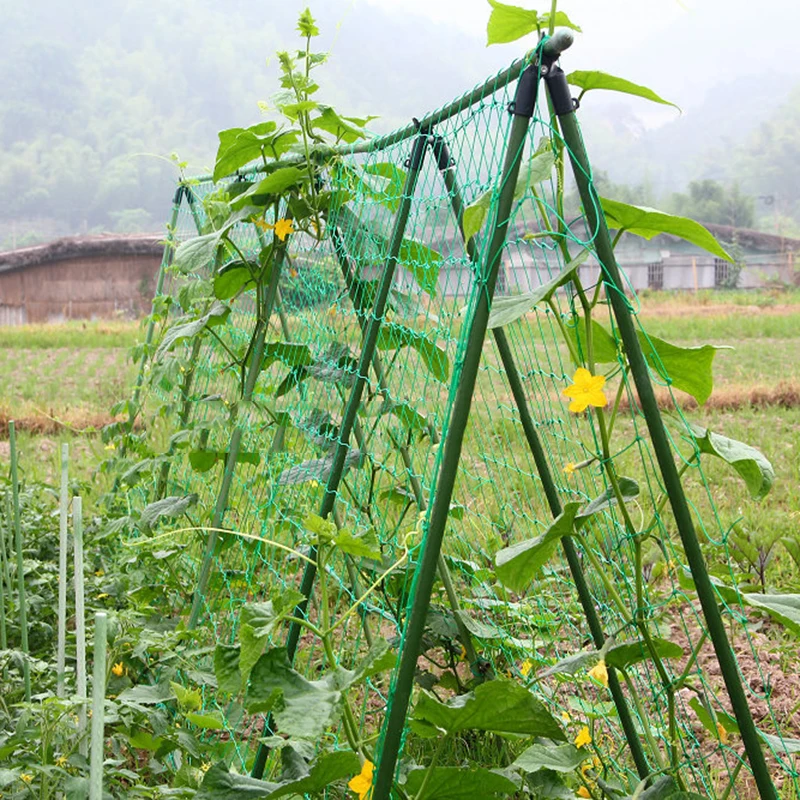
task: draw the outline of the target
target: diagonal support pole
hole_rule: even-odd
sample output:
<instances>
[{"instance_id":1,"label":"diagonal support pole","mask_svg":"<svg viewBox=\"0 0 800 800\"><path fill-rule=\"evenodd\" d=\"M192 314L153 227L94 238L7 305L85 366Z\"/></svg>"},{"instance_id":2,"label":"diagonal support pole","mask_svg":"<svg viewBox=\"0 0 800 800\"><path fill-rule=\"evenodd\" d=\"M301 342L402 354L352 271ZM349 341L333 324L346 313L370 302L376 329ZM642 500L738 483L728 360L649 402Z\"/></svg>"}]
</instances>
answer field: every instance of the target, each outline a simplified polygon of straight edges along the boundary
<instances>
[{"instance_id":1,"label":"diagonal support pole","mask_svg":"<svg viewBox=\"0 0 800 800\"><path fill-rule=\"evenodd\" d=\"M324 519L331 515L343 475L351 437L377 343L379 333L384 317L389 294L393 283L401 246L407 225L416 186L430 138L428 132L420 131L414 142L400 206L395 219L386 260L370 318L363 336L362 347L357 369L357 374L341 422L334 457L318 515ZM316 576L316 562L306 564L302 578L300 590L304 597L295 609L294 616L301 618L305 616ZM287 637L286 648L289 661L293 660L299 640L300 626L292 622ZM265 768L268 750L263 743L259 747L251 773L253 777L260 778ZM272 721L270 716L266 721L265 734L272 729ZM316 550L312 549L308 556L313 560L316 556Z\"/></svg>"},{"instance_id":2,"label":"diagonal support pole","mask_svg":"<svg viewBox=\"0 0 800 800\"><path fill-rule=\"evenodd\" d=\"M560 516L562 509L560 499L534 423L530 413L524 390L505 331L501 328L495 328L492 332L518 411L526 440L531 451L553 518ZM595 646L600 649L606 640L577 552L571 537L562 537L562 545ZM614 668L609 668L609 687L640 779L644 779L651 773L625 697ZM463 223L464 203L455 168L451 163L447 146L443 138L436 138L433 148L451 201L451 206L460 234L464 238ZM465 248L471 261L478 259L474 237L465 242Z\"/></svg>"},{"instance_id":3,"label":"diagonal support pole","mask_svg":"<svg viewBox=\"0 0 800 800\"><path fill-rule=\"evenodd\" d=\"M503 168L497 188L500 194L496 202L489 248L478 279L482 285L475 302L471 325L466 332L463 361L449 420L427 532L423 541L421 558L413 581L409 616L404 634L399 665L392 684L392 700L384 728L383 742L373 792L373 800L389 800L403 735L433 584L435 578L479 367L487 328L490 307L494 292L523 153L531 118L535 109L538 84L538 65L532 64L520 75L514 100L509 109L513 117L508 135Z\"/></svg>"},{"instance_id":4,"label":"diagonal support pole","mask_svg":"<svg viewBox=\"0 0 800 800\"><path fill-rule=\"evenodd\" d=\"M633 318L624 294L624 284L615 256L598 195L591 179L591 168L584 145L565 74L559 67L547 64L545 81L555 112L558 117L589 228L595 234L594 245L604 278L606 295L612 308L618 326L660 470L708 628L759 793L763 800L775 800L777 794L767 766L757 730L742 685L735 657L730 645L689 509L649 375L648 367L639 343Z\"/></svg>"}]
</instances>

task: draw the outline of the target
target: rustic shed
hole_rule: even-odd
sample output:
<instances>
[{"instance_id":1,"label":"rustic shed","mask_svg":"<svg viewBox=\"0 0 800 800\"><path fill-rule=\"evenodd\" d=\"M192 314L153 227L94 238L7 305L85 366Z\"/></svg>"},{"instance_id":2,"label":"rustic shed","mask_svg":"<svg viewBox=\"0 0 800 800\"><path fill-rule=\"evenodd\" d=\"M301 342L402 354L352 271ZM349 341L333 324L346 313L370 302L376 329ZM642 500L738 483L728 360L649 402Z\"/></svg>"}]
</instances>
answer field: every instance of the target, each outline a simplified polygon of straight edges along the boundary
<instances>
[{"instance_id":1,"label":"rustic shed","mask_svg":"<svg viewBox=\"0 0 800 800\"><path fill-rule=\"evenodd\" d=\"M59 239L47 244L0 253L0 325L7 325L77 319L107 318L121 315L134 318L149 312L164 248L159 235L99 235Z\"/></svg>"}]
</instances>

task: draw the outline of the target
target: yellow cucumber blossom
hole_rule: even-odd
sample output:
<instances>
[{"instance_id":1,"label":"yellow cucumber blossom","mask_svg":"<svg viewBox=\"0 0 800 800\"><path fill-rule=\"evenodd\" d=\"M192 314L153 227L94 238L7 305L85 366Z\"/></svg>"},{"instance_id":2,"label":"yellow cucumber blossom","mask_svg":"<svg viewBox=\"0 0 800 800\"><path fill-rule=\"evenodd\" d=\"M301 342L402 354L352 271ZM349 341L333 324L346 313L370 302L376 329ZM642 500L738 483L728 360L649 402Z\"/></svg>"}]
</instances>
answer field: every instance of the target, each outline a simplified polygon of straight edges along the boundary
<instances>
[{"instance_id":1,"label":"yellow cucumber blossom","mask_svg":"<svg viewBox=\"0 0 800 800\"><path fill-rule=\"evenodd\" d=\"M365 760L360 774L351 779L348 784L349 788L358 795L359 800L370 800L372 793L372 785L374 768L374 764L370 760Z\"/></svg>"},{"instance_id":2,"label":"yellow cucumber blossom","mask_svg":"<svg viewBox=\"0 0 800 800\"><path fill-rule=\"evenodd\" d=\"M602 389L606 380L602 375L594 376L586 369L582 367L575 372L572 385L563 391L564 395L572 399L568 407L572 413L580 413L586 410L588 406L603 407L607 405L608 400Z\"/></svg>"}]
</instances>

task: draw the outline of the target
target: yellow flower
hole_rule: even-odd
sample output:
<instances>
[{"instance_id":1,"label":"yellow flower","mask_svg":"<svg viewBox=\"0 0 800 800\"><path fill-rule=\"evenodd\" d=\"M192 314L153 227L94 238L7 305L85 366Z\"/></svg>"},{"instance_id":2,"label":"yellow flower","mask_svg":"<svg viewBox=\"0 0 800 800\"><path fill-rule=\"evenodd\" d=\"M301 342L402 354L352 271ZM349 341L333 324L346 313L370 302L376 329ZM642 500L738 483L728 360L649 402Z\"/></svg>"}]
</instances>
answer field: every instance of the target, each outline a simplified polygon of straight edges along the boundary
<instances>
[{"instance_id":1,"label":"yellow flower","mask_svg":"<svg viewBox=\"0 0 800 800\"><path fill-rule=\"evenodd\" d=\"M21 773L20 778L24 783L29 784L33 781L32 775L31 775L27 773Z\"/></svg>"},{"instance_id":2,"label":"yellow flower","mask_svg":"<svg viewBox=\"0 0 800 800\"><path fill-rule=\"evenodd\" d=\"M291 278L297 278L298 274L299 274L297 270L293 268L289 269L289 274Z\"/></svg>"},{"instance_id":3,"label":"yellow flower","mask_svg":"<svg viewBox=\"0 0 800 800\"><path fill-rule=\"evenodd\" d=\"M365 760L360 774L351 779L348 784L349 788L358 795L359 800L370 800L372 793L372 786L374 765L370 760Z\"/></svg>"},{"instance_id":4,"label":"yellow flower","mask_svg":"<svg viewBox=\"0 0 800 800\"><path fill-rule=\"evenodd\" d=\"M100 600L108 598L110 595L107 593L100 593L95 596L95 600Z\"/></svg>"},{"instance_id":5,"label":"yellow flower","mask_svg":"<svg viewBox=\"0 0 800 800\"><path fill-rule=\"evenodd\" d=\"M61 768L64 768L67 764L67 760L66 756L63 755L58 757L55 761L55 765Z\"/></svg>"},{"instance_id":6,"label":"yellow flower","mask_svg":"<svg viewBox=\"0 0 800 800\"><path fill-rule=\"evenodd\" d=\"M459 660L463 661L467 660L467 652L465 647L462 643L459 655Z\"/></svg>"},{"instance_id":7,"label":"yellow flower","mask_svg":"<svg viewBox=\"0 0 800 800\"><path fill-rule=\"evenodd\" d=\"M262 231L265 232L271 228L272 226L263 219L260 218L255 220L254 224Z\"/></svg>"},{"instance_id":8,"label":"yellow flower","mask_svg":"<svg viewBox=\"0 0 800 800\"><path fill-rule=\"evenodd\" d=\"M573 384L562 392L572 399L568 407L573 413L581 413L589 406L604 407L608 401L606 396L602 389L605 383L605 376L594 376L586 369L581 367L577 369L573 377Z\"/></svg>"},{"instance_id":9,"label":"yellow flower","mask_svg":"<svg viewBox=\"0 0 800 800\"><path fill-rule=\"evenodd\" d=\"M98 569L94 574L95 574L95 576L99 578L104 576L104 570L100 569Z\"/></svg>"},{"instance_id":10,"label":"yellow flower","mask_svg":"<svg viewBox=\"0 0 800 800\"><path fill-rule=\"evenodd\" d=\"M561 718L565 723L569 723L571 721L571 717L570 716L566 711L562 711L561 714Z\"/></svg>"},{"instance_id":11,"label":"yellow flower","mask_svg":"<svg viewBox=\"0 0 800 800\"><path fill-rule=\"evenodd\" d=\"M579 748L584 746L590 744L592 740L591 736L589 732L588 726L583 726L574 741L575 746Z\"/></svg>"},{"instance_id":12,"label":"yellow flower","mask_svg":"<svg viewBox=\"0 0 800 800\"><path fill-rule=\"evenodd\" d=\"M211 762L204 762L200 767L201 772L205 773L209 770L211 766Z\"/></svg>"},{"instance_id":13,"label":"yellow flower","mask_svg":"<svg viewBox=\"0 0 800 800\"><path fill-rule=\"evenodd\" d=\"M717 722L717 730L720 740L722 744L728 744L728 732L721 723Z\"/></svg>"},{"instance_id":14,"label":"yellow flower","mask_svg":"<svg viewBox=\"0 0 800 800\"><path fill-rule=\"evenodd\" d=\"M576 466L573 462L570 462L565 465L563 472L569 476L571 476L575 472Z\"/></svg>"},{"instance_id":15,"label":"yellow flower","mask_svg":"<svg viewBox=\"0 0 800 800\"><path fill-rule=\"evenodd\" d=\"M585 798L590 798L591 794L586 786L581 786L577 791L578 796Z\"/></svg>"},{"instance_id":16,"label":"yellow flower","mask_svg":"<svg viewBox=\"0 0 800 800\"><path fill-rule=\"evenodd\" d=\"M110 444L105 445L105 450L112 451L116 449L116 445L112 442L108 443Z\"/></svg>"},{"instance_id":17,"label":"yellow flower","mask_svg":"<svg viewBox=\"0 0 800 800\"><path fill-rule=\"evenodd\" d=\"M293 222L292 220L283 218L278 220L273 227L275 235L277 236L280 241L285 241L288 236L294 232Z\"/></svg>"},{"instance_id":18,"label":"yellow flower","mask_svg":"<svg viewBox=\"0 0 800 800\"><path fill-rule=\"evenodd\" d=\"M588 673L590 677L605 687L608 688L608 671L604 660L600 660Z\"/></svg>"},{"instance_id":19,"label":"yellow flower","mask_svg":"<svg viewBox=\"0 0 800 800\"><path fill-rule=\"evenodd\" d=\"M523 677L527 677L531 671L533 667L533 663L530 659L526 659L522 664L520 668L520 672Z\"/></svg>"},{"instance_id":20,"label":"yellow flower","mask_svg":"<svg viewBox=\"0 0 800 800\"><path fill-rule=\"evenodd\" d=\"M113 666L111 671L115 676L120 677L125 674L125 670L123 662L119 662Z\"/></svg>"}]
</instances>

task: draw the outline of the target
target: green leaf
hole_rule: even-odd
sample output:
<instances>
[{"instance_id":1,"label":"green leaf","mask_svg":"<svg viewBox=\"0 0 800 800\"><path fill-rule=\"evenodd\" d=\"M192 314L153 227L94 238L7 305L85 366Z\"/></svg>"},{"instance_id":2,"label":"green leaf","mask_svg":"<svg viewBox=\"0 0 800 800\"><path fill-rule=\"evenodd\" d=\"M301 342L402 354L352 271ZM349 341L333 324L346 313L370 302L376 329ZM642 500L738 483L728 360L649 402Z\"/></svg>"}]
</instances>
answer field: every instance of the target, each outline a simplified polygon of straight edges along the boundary
<instances>
[{"instance_id":1,"label":"green leaf","mask_svg":"<svg viewBox=\"0 0 800 800\"><path fill-rule=\"evenodd\" d=\"M526 773L533 773L543 769L547 769L567 773L576 769L587 757L587 750L579 749L572 744L552 745L535 744L522 752L511 767Z\"/></svg>"},{"instance_id":2,"label":"green leaf","mask_svg":"<svg viewBox=\"0 0 800 800\"><path fill-rule=\"evenodd\" d=\"M552 149L549 139L543 139L536 151L528 162L522 167L515 187L514 196L515 201L521 200L529 188L550 178L555 162L555 155Z\"/></svg>"},{"instance_id":3,"label":"green leaf","mask_svg":"<svg viewBox=\"0 0 800 800\"><path fill-rule=\"evenodd\" d=\"M487 26L487 45L513 42L539 29L541 24L537 11L524 9L519 7L501 3L496 0L488 0L492 10Z\"/></svg>"},{"instance_id":4,"label":"green leaf","mask_svg":"<svg viewBox=\"0 0 800 800\"><path fill-rule=\"evenodd\" d=\"M581 510L576 516L576 520L583 520L609 507L617 504L617 500L612 488L608 487L602 494L593 500ZM620 476L618 479L620 491L624 501L628 501L634 499L639 495L640 491L638 483L634 480L628 477Z\"/></svg>"},{"instance_id":5,"label":"green leaf","mask_svg":"<svg viewBox=\"0 0 800 800\"><path fill-rule=\"evenodd\" d=\"M443 731L451 734L466 730L479 730L501 734L518 734L564 741L566 737L556 721L541 701L525 688L511 681L503 679L497 679L477 686L472 692L454 697L442 704L432 695L423 690L412 713L412 728L418 732Z\"/></svg>"},{"instance_id":6,"label":"green leaf","mask_svg":"<svg viewBox=\"0 0 800 800\"><path fill-rule=\"evenodd\" d=\"M125 705L138 706L144 706L161 704L167 702L172 699L174 695L166 684L155 684L153 685L138 685L125 690L118 695L117 701Z\"/></svg>"},{"instance_id":7,"label":"green leaf","mask_svg":"<svg viewBox=\"0 0 800 800\"><path fill-rule=\"evenodd\" d=\"M366 165L363 170L366 174L378 176L386 181L385 186L379 191L375 193L376 199L394 213L398 210L403 195L407 173L389 161Z\"/></svg>"},{"instance_id":8,"label":"green leaf","mask_svg":"<svg viewBox=\"0 0 800 800\"><path fill-rule=\"evenodd\" d=\"M622 78L617 77L601 71L573 71L567 75L567 82L582 89L581 94L593 89L601 89L619 92L641 97L656 103L672 106L680 111L677 105L662 98L649 88L634 83Z\"/></svg>"},{"instance_id":9,"label":"green leaf","mask_svg":"<svg viewBox=\"0 0 800 800\"><path fill-rule=\"evenodd\" d=\"M339 550L356 558L368 558L377 560L381 558L380 544L373 528L358 537L345 528L339 530L333 542Z\"/></svg>"},{"instance_id":10,"label":"green leaf","mask_svg":"<svg viewBox=\"0 0 800 800\"><path fill-rule=\"evenodd\" d=\"M214 170L213 178L215 182L233 173L250 162L261 157L262 148L277 127L276 122L268 121L246 129L234 128L219 132L219 145Z\"/></svg>"},{"instance_id":11,"label":"green leaf","mask_svg":"<svg viewBox=\"0 0 800 800\"><path fill-rule=\"evenodd\" d=\"M311 366L314 362L308 345L288 342L273 342L266 345L264 351L264 361L262 369L265 369L277 360L291 367L306 366Z\"/></svg>"},{"instance_id":12,"label":"green leaf","mask_svg":"<svg viewBox=\"0 0 800 800\"><path fill-rule=\"evenodd\" d=\"M617 362L619 358L617 340L599 323L595 319L591 320L593 356L596 363L610 363ZM578 317L574 326L570 325L567 330L575 350L585 359L587 355L585 332L585 319ZM576 367L583 366L583 363L577 363Z\"/></svg>"},{"instance_id":13,"label":"green leaf","mask_svg":"<svg viewBox=\"0 0 800 800\"><path fill-rule=\"evenodd\" d=\"M691 431L701 453L719 457L734 468L744 481L753 498L759 500L766 496L771 489L775 479L775 472L769 460L757 449L738 441L712 432L699 426L691 425Z\"/></svg>"},{"instance_id":14,"label":"green leaf","mask_svg":"<svg viewBox=\"0 0 800 800\"><path fill-rule=\"evenodd\" d=\"M186 714L187 721L200 728L206 730L225 730L225 723L221 715L217 712L207 712L202 714L194 713L190 713Z\"/></svg>"},{"instance_id":15,"label":"green leaf","mask_svg":"<svg viewBox=\"0 0 800 800\"><path fill-rule=\"evenodd\" d=\"M597 662L600 652L596 650L591 650L571 654L561 659L555 664L540 673L542 677L547 677L553 675L568 675L573 676L582 670L591 663Z\"/></svg>"},{"instance_id":16,"label":"green leaf","mask_svg":"<svg viewBox=\"0 0 800 800\"><path fill-rule=\"evenodd\" d=\"M677 346L653 336L649 336L640 330L636 330L643 353L651 369L673 387L692 395L701 406L707 401L713 391L713 380L712 363L717 350L722 348L710 345L683 347Z\"/></svg>"},{"instance_id":17,"label":"green leaf","mask_svg":"<svg viewBox=\"0 0 800 800\"><path fill-rule=\"evenodd\" d=\"M193 711L199 710L202 706L202 697L200 691L188 689L177 683L171 681L170 685L178 701L179 706L184 710Z\"/></svg>"},{"instance_id":18,"label":"green leaf","mask_svg":"<svg viewBox=\"0 0 800 800\"><path fill-rule=\"evenodd\" d=\"M497 297L493 300L487 328L493 329L505 326L524 316L538 304L549 300L558 288L571 281L580 265L584 263L588 257L590 251L584 250L567 264L561 272L549 281L538 287L532 292L519 295Z\"/></svg>"},{"instance_id":19,"label":"green leaf","mask_svg":"<svg viewBox=\"0 0 800 800\"><path fill-rule=\"evenodd\" d=\"M417 351L428 369L435 378L442 382L446 382L449 376L449 359L445 351L423 334L398 323L386 323L380 329L377 341L377 347L382 350L389 350L407 346Z\"/></svg>"},{"instance_id":20,"label":"green leaf","mask_svg":"<svg viewBox=\"0 0 800 800\"><path fill-rule=\"evenodd\" d=\"M242 800L260 798L267 798L273 792L281 787L276 784L229 772L224 762L220 762L213 766L206 772L199 790L195 796L196 800Z\"/></svg>"},{"instance_id":21,"label":"green leaf","mask_svg":"<svg viewBox=\"0 0 800 800\"><path fill-rule=\"evenodd\" d=\"M774 752L789 755L800 753L800 739L776 736L757 729L759 735L769 746Z\"/></svg>"},{"instance_id":22,"label":"green leaf","mask_svg":"<svg viewBox=\"0 0 800 800\"><path fill-rule=\"evenodd\" d=\"M496 576L506 586L514 591L520 592L528 586L537 573L552 556L557 548L562 537L573 533L575 520L580 504L574 502L566 504L562 512L550 525L545 532L533 539L525 540L500 551L495 555Z\"/></svg>"},{"instance_id":23,"label":"green leaf","mask_svg":"<svg viewBox=\"0 0 800 800\"><path fill-rule=\"evenodd\" d=\"M643 641L627 643L612 646L606 653L605 661L608 666L618 668L626 668L634 664L651 659L650 652ZM673 642L657 637L653 637L652 642L657 653L662 659L671 658L681 658L683 654L683 649Z\"/></svg>"},{"instance_id":24,"label":"green leaf","mask_svg":"<svg viewBox=\"0 0 800 800\"><path fill-rule=\"evenodd\" d=\"M569 28L578 32L582 32L582 30L577 24L573 23L565 13L560 11L557 11L555 16L554 27L564 27ZM540 24L543 31L549 29L550 16L550 12L545 12L540 15Z\"/></svg>"},{"instance_id":25,"label":"green leaf","mask_svg":"<svg viewBox=\"0 0 800 800\"><path fill-rule=\"evenodd\" d=\"M318 796L328 786L360 772L360 761L358 756L350 751L339 751L337 752L321 753L308 768L297 770L292 779L281 783L280 787L268 796L268 800L276 800L282 797L298 798L308 796ZM291 752L291 748L283 748L283 754Z\"/></svg>"},{"instance_id":26,"label":"green leaf","mask_svg":"<svg viewBox=\"0 0 800 800\"><path fill-rule=\"evenodd\" d=\"M507 798L514 795L519 787L507 776L484 768L466 767L420 767L409 770L404 787L409 796L419 800L482 800L492 798Z\"/></svg>"},{"instance_id":27,"label":"green leaf","mask_svg":"<svg viewBox=\"0 0 800 800\"><path fill-rule=\"evenodd\" d=\"M240 651L240 646L217 644L214 653L214 668L219 690L234 695L238 694L242 686L242 681L239 663Z\"/></svg>"},{"instance_id":28,"label":"green leaf","mask_svg":"<svg viewBox=\"0 0 800 800\"><path fill-rule=\"evenodd\" d=\"M217 249L220 244L220 236L218 231L195 237L182 242L176 249L173 259L173 267L184 274L197 273L202 273L214 259Z\"/></svg>"},{"instance_id":29,"label":"green leaf","mask_svg":"<svg viewBox=\"0 0 800 800\"><path fill-rule=\"evenodd\" d=\"M732 261L732 257L725 251L708 230L699 223L690 219L673 215L650 208L630 205L605 198L599 198L609 226L644 238L648 240L660 234L669 234L685 240L725 260Z\"/></svg>"},{"instance_id":30,"label":"green leaf","mask_svg":"<svg viewBox=\"0 0 800 800\"><path fill-rule=\"evenodd\" d=\"M278 485L293 485L313 481L326 484L334 462L334 454L321 459L310 459L283 471L278 478ZM345 472L352 467L358 465L361 460L361 452L357 449L351 448L346 455L344 468Z\"/></svg>"},{"instance_id":31,"label":"green leaf","mask_svg":"<svg viewBox=\"0 0 800 800\"><path fill-rule=\"evenodd\" d=\"M357 684L377 674L393 669L397 661L397 654L391 648L388 642L379 638L374 640L365 657L358 663L354 671L339 670L346 673L344 682L339 685L343 689Z\"/></svg>"},{"instance_id":32,"label":"green leaf","mask_svg":"<svg viewBox=\"0 0 800 800\"><path fill-rule=\"evenodd\" d=\"M428 425L426 417L407 403L392 403L387 411L397 417L410 432L426 430Z\"/></svg>"},{"instance_id":33,"label":"green leaf","mask_svg":"<svg viewBox=\"0 0 800 800\"><path fill-rule=\"evenodd\" d=\"M247 713L273 713L279 731L287 735L304 739L319 740L339 715L342 694L335 688L334 681L330 676L318 681L310 681L291 668L285 648L276 648L268 651L260 657L251 671L246 700Z\"/></svg>"},{"instance_id":34,"label":"green leaf","mask_svg":"<svg viewBox=\"0 0 800 800\"><path fill-rule=\"evenodd\" d=\"M351 124L355 121L363 122L355 118L343 117L337 114L333 108L326 107L320 116L311 120L311 126L329 133L338 140L350 144L360 139L366 138L366 133L363 129L363 125ZM365 125L368 120L363 120Z\"/></svg>"},{"instance_id":35,"label":"green leaf","mask_svg":"<svg viewBox=\"0 0 800 800\"><path fill-rule=\"evenodd\" d=\"M206 313L200 317L186 322L181 322L184 317L179 318L174 324L167 329L153 359L158 361L179 342L193 338L207 327L213 327L225 323L230 313L230 308L217 300Z\"/></svg>"},{"instance_id":36,"label":"green leaf","mask_svg":"<svg viewBox=\"0 0 800 800\"><path fill-rule=\"evenodd\" d=\"M430 295L435 297L438 287L438 277L442 260L441 254L422 244L412 239L402 239L398 255L398 264L411 272L420 287Z\"/></svg>"},{"instance_id":37,"label":"green leaf","mask_svg":"<svg viewBox=\"0 0 800 800\"><path fill-rule=\"evenodd\" d=\"M464 209L462 221L463 233L464 241L466 242L480 231L484 223L491 205L493 194L492 190L488 190L481 195L478 199Z\"/></svg>"},{"instance_id":38,"label":"green leaf","mask_svg":"<svg viewBox=\"0 0 800 800\"><path fill-rule=\"evenodd\" d=\"M214 277L213 286L214 296L221 301L230 299L242 292L255 286L250 268L241 261L236 261L223 266Z\"/></svg>"},{"instance_id":39,"label":"green leaf","mask_svg":"<svg viewBox=\"0 0 800 800\"><path fill-rule=\"evenodd\" d=\"M280 168L269 174L259 182L237 197L231 203L231 207L235 209L241 209L248 203L255 202L255 198L262 198L281 194L291 187L307 179L308 175L306 170L293 166Z\"/></svg>"},{"instance_id":40,"label":"green leaf","mask_svg":"<svg viewBox=\"0 0 800 800\"><path fill-rule=\"evenodd\" d=\"M189 459L191 467L196 471L201 473L206 472L213 468L219 459L219 453L215 451L203 450L194 450L189 453Z\"/></svg>"},{"instance_id":41,"label":"green leaf","mask_svg":"<svg viewBox=\"0 0 800 800\"><path fill-rule=\"evenodd\" d=\"M139 524L143 529L148 530L158 521L164 517L174 518L182 515L191 507L197 503L198 497L195 493L184 496L171 496L147 505L141 513Z\"/></svg>"},{"instance_id":42,"label":"green leaf","mask_svg":"<svg viewBox=\"0 0 800 800\"><path fill-rule=\"evenodd\" d=\"M742 596L746 604L763 610L797 634L800 634L800 594L767 594L749 593Z\"/></svg>"}]
</instances>

